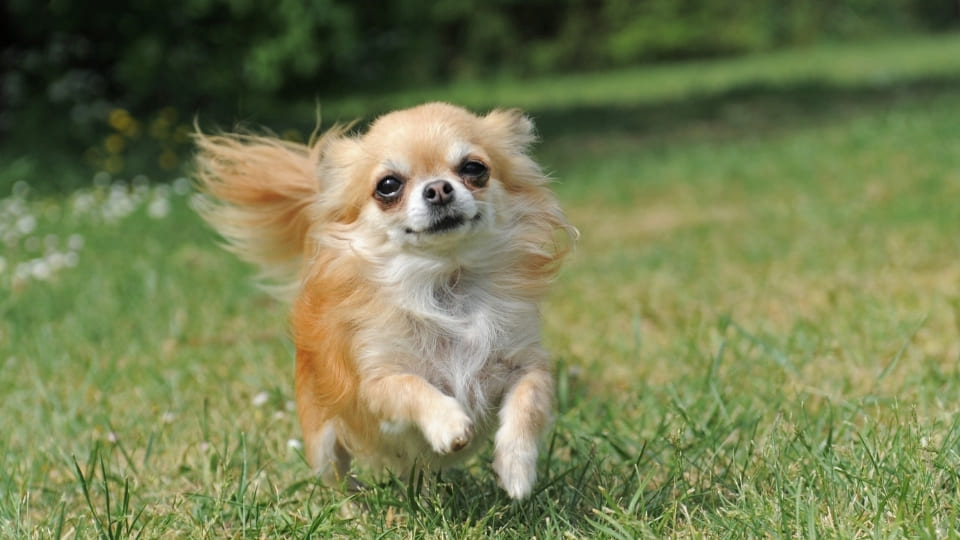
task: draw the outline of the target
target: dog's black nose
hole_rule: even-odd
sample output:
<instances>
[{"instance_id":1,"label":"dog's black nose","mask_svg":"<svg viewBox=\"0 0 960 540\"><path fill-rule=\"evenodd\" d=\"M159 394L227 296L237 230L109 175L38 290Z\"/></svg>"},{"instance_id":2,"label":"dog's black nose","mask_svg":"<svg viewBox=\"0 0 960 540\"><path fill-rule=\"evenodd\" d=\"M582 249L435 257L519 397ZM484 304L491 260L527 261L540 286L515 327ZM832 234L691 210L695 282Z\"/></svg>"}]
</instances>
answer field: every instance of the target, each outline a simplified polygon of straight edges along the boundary
<instances>
[{"instance_id":1,"label":"dog's black nose","mask_svg":"<svg viewBox=\"0 0 960 540\"><path fill-rule=\"evenodd\" d=\"M426 185L423 191L423 195L428 204L441 206L450 203L454 198L454 189L451 183L445 180L438 180L430 182Z\"/></svg>"}]
</instances>

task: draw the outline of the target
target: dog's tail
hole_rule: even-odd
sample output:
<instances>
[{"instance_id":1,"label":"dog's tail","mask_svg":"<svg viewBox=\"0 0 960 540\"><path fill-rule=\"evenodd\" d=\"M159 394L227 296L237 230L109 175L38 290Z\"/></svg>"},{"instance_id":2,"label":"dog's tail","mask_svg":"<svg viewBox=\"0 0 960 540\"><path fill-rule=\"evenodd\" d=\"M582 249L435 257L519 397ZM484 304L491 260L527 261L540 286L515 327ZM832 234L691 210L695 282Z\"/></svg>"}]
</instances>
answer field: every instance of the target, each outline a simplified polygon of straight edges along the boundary
<instances>
[{"instance_id":1,"label":"dog's tail","mask_svg":"<svg viewBox=\"0 0 960 540\"><path fill-rule=\"evenodd\" d=\"M274 137L245 134L229 134L207 135L197 130L195 137L198 148L195 177L200 191L207 197L201 198L198 210L201 216L226 239L226 247L243 259L257 266L268 290L278 297L288 299L295 290L303 255L310 250L309 232L315 220L310 209L318 195L317 167L325 140L343 131L339 127L318 137L314 135L308 144L289 142Z\"/></svg>"}]
</instances>

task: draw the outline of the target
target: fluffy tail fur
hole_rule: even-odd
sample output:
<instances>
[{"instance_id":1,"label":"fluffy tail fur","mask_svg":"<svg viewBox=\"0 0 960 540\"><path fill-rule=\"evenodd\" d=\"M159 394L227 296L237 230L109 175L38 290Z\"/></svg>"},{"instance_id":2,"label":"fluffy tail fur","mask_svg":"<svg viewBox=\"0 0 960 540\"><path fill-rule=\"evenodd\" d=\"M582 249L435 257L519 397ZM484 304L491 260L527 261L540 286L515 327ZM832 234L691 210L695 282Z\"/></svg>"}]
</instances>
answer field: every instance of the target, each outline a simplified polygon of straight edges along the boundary
<instances>
[{"instance_id":1,"label":"fluffy tail fur","mask_svg":"<svg viewBox=\"0 0 960 540\"><path fill-rule=\"evenodd\" d=\"M288 298L295 288L303 255L310 250L309 233L312 224L311 207L318 195L317 167L325 141L343 131L337 127L305 145L281 140L274 137L245 134L206 135L198 131L195 136L198 148L195 177L202 192L207 195L199 209L201 216L227 240L227 248L258 267L270 290L277 296Z\"/></svg>"}]
</instances>

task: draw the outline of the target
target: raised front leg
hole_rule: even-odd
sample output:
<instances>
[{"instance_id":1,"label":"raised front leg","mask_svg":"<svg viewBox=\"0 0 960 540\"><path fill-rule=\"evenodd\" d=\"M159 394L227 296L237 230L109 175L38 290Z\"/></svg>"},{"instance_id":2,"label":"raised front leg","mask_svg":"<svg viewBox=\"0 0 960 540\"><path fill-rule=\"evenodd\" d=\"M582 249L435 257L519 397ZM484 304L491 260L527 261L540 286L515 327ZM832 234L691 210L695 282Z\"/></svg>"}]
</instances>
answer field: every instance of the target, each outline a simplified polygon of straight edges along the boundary
<instances>
[{"instance_id":1,"label":"raised front leg","mask_svg":"<svg viewBox=\"0 0 960 540\"><path fill-rule=\"evenodd\" d=\"M412 422L417 425L435 452L442 455L461 450L468 445L473 435L473 423L456 400L444 394L422 377L410 374L395 374L375 378L361 383L361 394L370 409L376 416L389 421Z\"/></svg>"},{"instance_id":2,"label":"raised front leg","mask_svg":"<svg viewBox=\"0 0 960 540\"><path fill-rule=\"evenodd\" d=\"M495 437L494 462L493 467L497 474L501 486L512 499L522 499L529 495L536 479L536 466L540 436L549 422L553 396L553 377L547 369L536 368L526 372L516 381L507 392L500 410L500 426Z\"/></svg>"}]
</instances>

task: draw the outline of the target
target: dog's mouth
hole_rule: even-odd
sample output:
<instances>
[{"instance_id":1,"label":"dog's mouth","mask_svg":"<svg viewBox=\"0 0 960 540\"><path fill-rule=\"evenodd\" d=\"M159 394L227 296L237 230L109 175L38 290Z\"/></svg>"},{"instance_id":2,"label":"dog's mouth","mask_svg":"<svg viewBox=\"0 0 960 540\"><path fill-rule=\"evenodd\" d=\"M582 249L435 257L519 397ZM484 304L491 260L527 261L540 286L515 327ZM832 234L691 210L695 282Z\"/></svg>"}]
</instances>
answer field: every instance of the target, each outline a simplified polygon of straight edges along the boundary
<instances>
[{"instance_id":1,"label":"dog's mouth","mask_svg":"<svg viewBox=\"0 0 960 540\"><path fill-rule=\"evenodd\" d=\"M421 230L415 230L409 227L404 230L408 234L441 234L459 229L469 224L473 224L479 222L482 218L482 214L478 212L476 216L468 220L463 214L456 214L440 216L427 227Z\"/></svg>"},{"instance_id":2,"label":"dog's mouth","mask_svg":"<svg viewBox=\"0 0 960 540\"><path fill-rule=\"evenodd\" d=\"M463 215L457 215L455 216L445 216L434 222L425 232L432 233L441 233L453 230L459 228L464 225L466 221Z\"/></svg>"}]
</instances>

